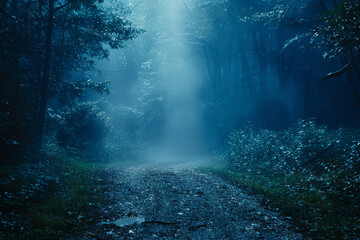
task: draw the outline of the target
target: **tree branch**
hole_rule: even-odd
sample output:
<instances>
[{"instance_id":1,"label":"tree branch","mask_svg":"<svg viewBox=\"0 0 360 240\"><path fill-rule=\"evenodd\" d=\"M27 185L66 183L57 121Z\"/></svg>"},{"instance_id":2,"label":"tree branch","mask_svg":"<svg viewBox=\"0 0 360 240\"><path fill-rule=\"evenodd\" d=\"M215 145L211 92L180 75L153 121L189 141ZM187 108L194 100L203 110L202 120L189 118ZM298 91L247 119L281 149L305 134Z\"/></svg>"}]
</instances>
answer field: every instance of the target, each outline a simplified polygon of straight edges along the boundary
<instances>
[{"instance_id":1,"label":"tree branch","mask_svg":"<svg viewBox=\"0 0 360 240\"><path fill-rule=\"evenodd\" d=\"M352 61L351 61L339 70L328 74L325 76L324 76L322 80L326 80L332 78L341 76L342 74L346 72L346 71L351 69Z\"/></svg>"},{"instance_id":2,"label":"tree branch","mask_svg":"<svg viewBox=\"0 0 360 240\"><path fill-rule=\"evenodd\" d=\"M54 9L54 13L66 7L67 5L68 7L68 3L65 4L60 6L59 6Z\"/></svg>"}]
</instances>

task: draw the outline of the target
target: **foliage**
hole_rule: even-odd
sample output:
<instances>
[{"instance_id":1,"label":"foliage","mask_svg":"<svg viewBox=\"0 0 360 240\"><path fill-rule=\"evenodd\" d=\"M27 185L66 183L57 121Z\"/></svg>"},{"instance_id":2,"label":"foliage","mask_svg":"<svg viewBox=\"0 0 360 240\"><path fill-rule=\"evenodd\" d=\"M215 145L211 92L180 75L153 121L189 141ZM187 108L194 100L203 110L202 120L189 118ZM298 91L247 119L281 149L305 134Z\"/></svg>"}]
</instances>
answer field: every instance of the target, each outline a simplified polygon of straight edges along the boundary
<instances>
[{"instance_id":1,"label":"foliage","mask_svg":"<svg viewBox=\"0 0 360 240\"><path fill-rule=\"evenodd\" d=\"M75 82L63 81L61 88L59 92L56 96L57 100L62 103L65 104L70 104L75 102L73 101L77 101L82 98L85 94L86 90L90 90L100 94L102 94L106 93L107 95L110 94L110 89L108 88L108 84L110 84L110 81L99 82L95 82L91 79L86 80L88 81L77 81Z\"/></svg>"},{"instance_id":2,"label":"foliage","mask_svg":"<svg viewBox=\"0 0 360 240\"><path fill-rule=\"evenodd\" d=\"M143 62L141 65L141 70L139 73L139 81L141 81L141 95L139 99L139 105L138 109L142 112L141 120L143 135L145 141L156 141L162 134L165 121L165 107L167 99L167 95L165 90L168 84L159 73L165 69L167 65L163 56L154 50L149 52L149 61ZM161 69L157 69L159 65Z\"/></svg>"},{"instance_id":3,"label":"foliage","mask_svg":"<svg viewBox=\"0 0 360 240\"><path fill-rule=\"evenodd\" d=\"M324 51L323 58L347 57L351 59L358 54L360 48L359 44L360 35L359 31L360 23L360 5L358 1L350 0L343 0L335 7L329 10L320 13L316 20L311 23L300 17L295 17L296 20L303 19L300 23L308 26L307 31L305 31L288 40L284 47L285 49L291 44L295 42L299 42L305 39L309 40L310 46L320 48Z\"/></svg>"},{"instance_id":4,"label":"foliage","mask_svg":"<svg viewBox=\"0 0 360 240\"><path fill-rule=\"evenodd\" d=\"M83 151L95 158L104 157L104 148L103 150L104 141L110 131L110 119L106 113L105 113L101 102L80 102L66 107L63 113L50 112L51 119L54 123L54 130L56 134L56 138L60 145L78 149Z\"/></svg>"},{"instance_id":5,"label":"foliage","mask_svg":"<svg viewBox=\"0 0 360 240\"><path fill-rule=\"evenodd\" d=\"M90 159L103 162L110 161L117 161L134 160L142 150L144 145L144 136L147 130L148 120L144 118L143 112L133 108L124 106L115 106L103 100L89 102L91 101L81 102L77 101L71 105L66 106L62 111L49 109L49 122L52 127L49 131L55 136L55 140L60 146L82 152ZM148 112L147 118L151 116Z\"/></svg>"},{"instance_id":6,"label":"foliage","mask_svg":"<svg viewBox=\"0 0 360 240\"><path fill-rule=\"evenodd\" d=\"M312 121L300 121L285 131L255 130L250 127L235 131L229 136L229 143L228 160L231 165L232 173L221 173L242 185L265 195L271 204L281 209L285 214L293 217L297 223L311 231L313 236L320 239L351 239L359 234L358 223L359 225L360 201L358 193L360 189L360 129L347 129L329 130L325 127L318 126Z\"/></svg>"},{"instance_id":7,"label":"foliage","mask_svg":"<svg viewBox=\"0 0 360 240\"><path fill-rule=\"evenodd\" d=\"M143 129L142 120L143 115L142 112L132 108L123 106L109 106L108 113L111 117L110 118L110 132L107 136L104 143L105 144L104 149L108 153L111 160L119 160L123 161L125 160L134 161L134 158L138 157L138 155L141 151L143 147L143 137L144 133Z\"/></svg>"},{"instance_id":8,"label":"foliage","mask_svg":"<svg viewBox=\"0 0 360 240\"><path fill-rule=\"evenodd\" d=\"M325 22L315 29L313 33L313 40L318 46L325 47L326 51L323 56L331 58L338 56L345 55L350 56L350 59L358 55L360 50L360 5L359 1L353 0L345 0L340 2L336 8L330 10L324 13L321 19ZM319 41L316 40L320 37Z\"/></svg>"},{"instance_id":9,"label":"foliage","mask_svg":"<svg viewBox=\"0 0 360 240\"><path fill-rule=\"evenodd\" d=\"M101 59L109 57L109 48L120 48L124 46L125 41L135 38L142 30L134 28L128 20L123 17L127 14L121 3L114 4L109 1L99 1L95 0L87 1L80 0L70 1L51 0L31 1L18 0L20 1L2 1L0 9L0 79L1 119L8 123L1 126L0 134L8 140L15 140L21 143L27 144L36 140L41 131L32 130L42 128L44 104L49 99L56 98L63 102L70 101L81 96L86 88L101 93L108 93L106 86L107 82L97 83L85 78L84 73L93 68L95 59ZM77 79L70 78L77 73Z\"/></svg>"},{"instance_id":10,"label":"foliage","mask_svg":"<svg viewBox=\"0 0 360 240\"><path fill-rule=\"evenodd\" d=\"M13 164L9 164L1 168L0 175L0 214L1 218L0 225L0 239L57 239L66 237L67 234L75 235L81 231L85 226L95 220L92 215L98 215L102 205L105 201L105 197L102 193L93 190L103 185L99 180L98 173L106 167L102 165L84 164L89 161L83 156L77 153L69 151L47 141L41 151L30 151L22 157L26 158L21 163Z\"/></svg>"}]
</instances>

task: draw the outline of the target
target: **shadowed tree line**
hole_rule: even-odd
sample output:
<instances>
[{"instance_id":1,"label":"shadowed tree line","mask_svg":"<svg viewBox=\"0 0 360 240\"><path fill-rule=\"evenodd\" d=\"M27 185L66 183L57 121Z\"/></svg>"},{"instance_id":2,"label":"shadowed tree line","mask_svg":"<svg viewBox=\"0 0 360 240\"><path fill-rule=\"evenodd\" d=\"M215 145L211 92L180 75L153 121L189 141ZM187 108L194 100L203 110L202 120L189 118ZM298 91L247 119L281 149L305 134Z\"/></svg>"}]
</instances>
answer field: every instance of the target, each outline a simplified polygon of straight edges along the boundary
<instances>
[{"instance_id":1,"label":"shadowed tree line","mask_svg":"<svg viewBox=\"0 0 360 240\"><path fill-rule=\"evenodd\" d=\"M128 11L121 4L109 1L57 0L40 0L36 1L14 0L3 0L0 5L0 75L1 137L1 145L10 145L16 143L29 144L40 141L44 133L45 122L48 102L54 99L61 104L68 104L81 96L86 89L102 93L108 93L107 82L95 82L84 77L86 72L93 68L95 59L103 59L109 57L109 48L121 48L126 40L133 39L141 31L133 27L129 21L124 18ZM70 75L77 72L80 79L70 80Z\"/></svg>"},{"instance_id":2,"label":"shadowed tree line","mask_svg":"<svg viewBox=\"0 0 360 240\"><path fill-rule=\"evenodd\" d=\"M320 122L333 126L344 124L350 126L358 126L359 119L359 92L360 88L359 61L359 1L314 0L292 1L273 0L265 1L227 1L208 1L204 3L192 4L188 0L183 3L187 5L188 25L188 36L199 55L199 61L206 65L207 82L203 92L203 98L207 101L205 113L210 129L214 129L224 137L234 128L242 126L245 122L249 121L260 127L275 129L282 129L298 119L315 118Z\"/></svg>"},{"instance_id":3,"label":"shadowed tree line","mask_svg":"<svg viewBox=\"0 0 360 240\"><path fill-rule=\"evenodd\" d=\"M360 120L359 65L359 2L354 0L311 0L293 1L273 0L255 1L215 0L206 2L182 0L184 18L181 22L187 51L192 53L190 61L202 70L200 98L203 105L201 114L209 141L221 145L232 130L251 122L258 128L282 129L298 119L315 118L320 122L336 128L339 124L357 127ZM101 93L109 93L108 81L98 76L96 81L91 79L96 60L109 57L109 48L121 48L126 40L134 39L142 30L136 29L125 17L131 12L123 5L114 1L81 1L39 0L35 1L3 0L0 5L0 70L1 144L5 150L18 143L25 144L39 143L46 129L59 127L52 120L59 119L61 126L69 125L69 119L61 120L58 115L71 116L71 107L80 104L78 110L88 105L81 105L82 97L89 90ZM158 14L169 2L159 1L155 4L140 0L131 5L143 17L133 16L146 29L152 29L155 35L148 34L140 40L124 58L128 81L137 82L138 86L137 92L138 102L133 110L143 119L144 133L151 140L161 135L166 116L166 88L170 87L160 79L160 73L171 61L171 57L155 49L158 44L175 40L165 34L170 26L162 24L166 15ZM79 126L73 126L73 133L60 129L60 135L67 132L69 136L77 131L86 138ZM62 138L63 143L75 141ZM49 103L52 111L47 115Z\"/></svg>"}]
</instances>

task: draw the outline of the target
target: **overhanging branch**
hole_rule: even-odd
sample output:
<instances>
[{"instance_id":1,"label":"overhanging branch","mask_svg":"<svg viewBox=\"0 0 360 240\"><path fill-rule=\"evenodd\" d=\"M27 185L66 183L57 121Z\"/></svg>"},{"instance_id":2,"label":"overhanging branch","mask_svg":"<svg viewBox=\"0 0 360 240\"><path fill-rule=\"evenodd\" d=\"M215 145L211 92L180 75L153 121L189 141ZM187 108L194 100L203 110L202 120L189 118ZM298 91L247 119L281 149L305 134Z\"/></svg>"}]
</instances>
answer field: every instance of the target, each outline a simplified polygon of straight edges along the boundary
<instances>
[{"instance_id":1,"label":"overhanging branch","mask_svg":"<svg viewBox=\"0 0 360 240\"><path fill-rule=\"evenodd\" d=\"M352 61L351 61L339 70L328 74L325 76L324 76L322 80L326 80L332 78L341 76L342 74L346 72L346 71L351 69Z\"/></svg>"}]
</instances>

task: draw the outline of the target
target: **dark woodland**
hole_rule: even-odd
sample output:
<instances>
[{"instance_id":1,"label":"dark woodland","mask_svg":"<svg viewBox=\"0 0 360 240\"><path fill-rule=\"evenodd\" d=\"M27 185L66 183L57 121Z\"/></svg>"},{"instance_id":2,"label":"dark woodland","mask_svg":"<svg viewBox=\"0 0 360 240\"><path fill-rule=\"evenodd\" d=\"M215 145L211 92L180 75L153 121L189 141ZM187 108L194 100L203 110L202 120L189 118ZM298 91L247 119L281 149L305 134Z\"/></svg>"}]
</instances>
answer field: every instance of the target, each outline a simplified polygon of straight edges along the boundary
<instances>
[{"instance_id":1,"label":"dark woodland","mask_svg":"<svg viewBox=\"0 0 360 240\"><path fill-rule=\"evenodd\" d=\"M35 0L0 0L0 239L315 239L359 239L360 230L360 0Z\"/></svg>"}]
</instances>

